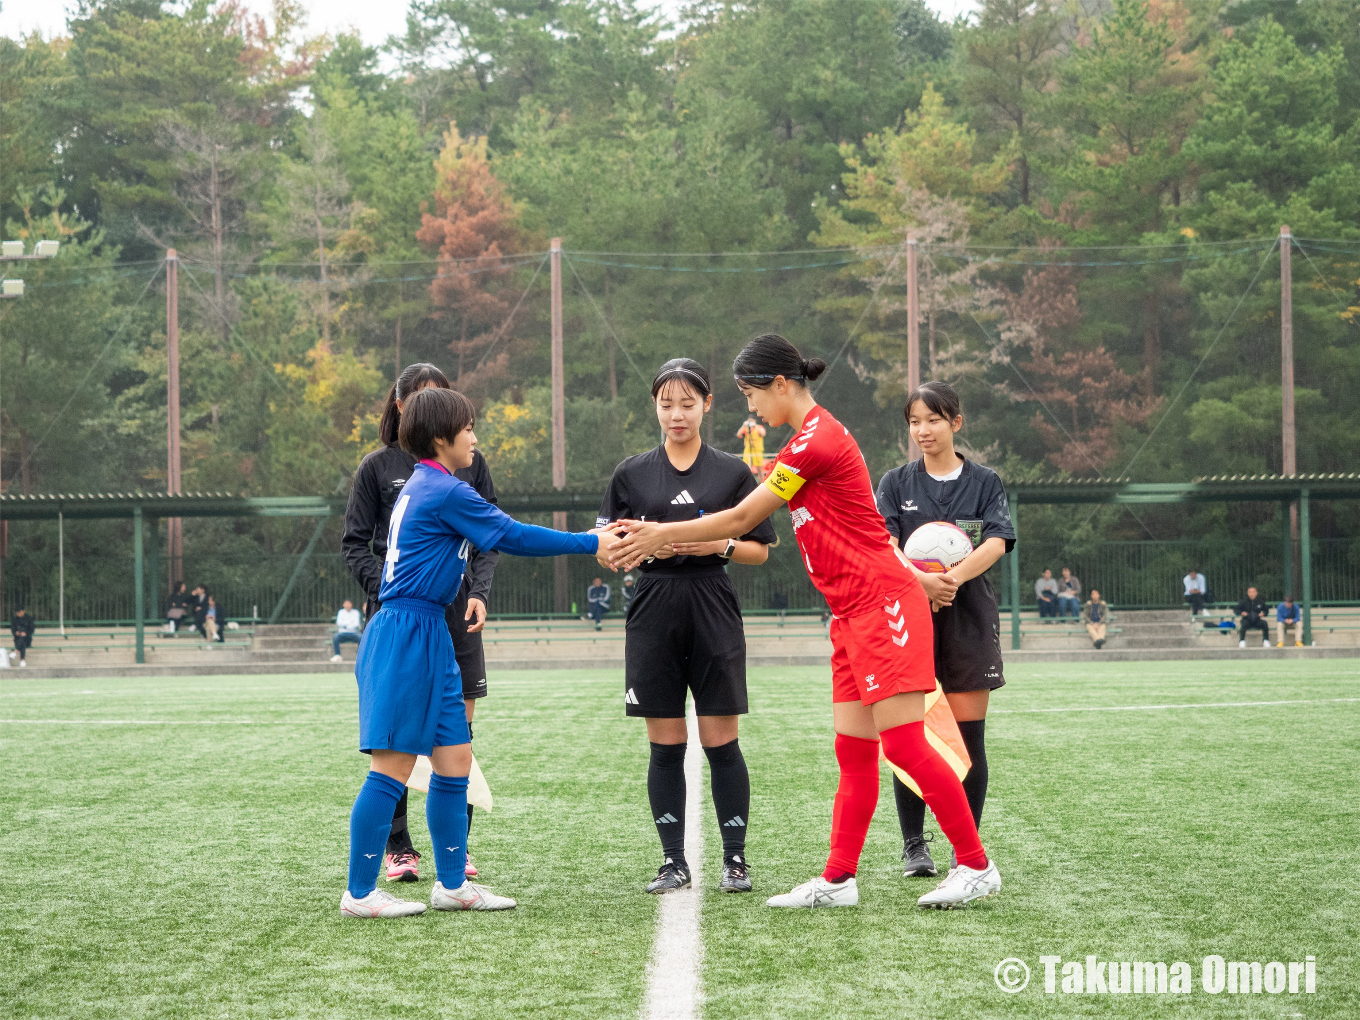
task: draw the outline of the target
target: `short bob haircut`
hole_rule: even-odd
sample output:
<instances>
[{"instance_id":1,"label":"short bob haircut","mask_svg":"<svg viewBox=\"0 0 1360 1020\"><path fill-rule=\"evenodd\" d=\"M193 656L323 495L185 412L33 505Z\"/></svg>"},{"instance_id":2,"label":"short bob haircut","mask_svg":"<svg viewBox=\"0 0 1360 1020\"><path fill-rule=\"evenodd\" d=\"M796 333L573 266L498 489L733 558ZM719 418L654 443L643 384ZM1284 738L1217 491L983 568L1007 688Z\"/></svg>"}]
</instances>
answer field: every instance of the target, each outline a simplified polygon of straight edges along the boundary
<instances>
[{"instance_id":1,"label":"short bob haircut","mask_svg":"<svg viewBox=\"0 0 1360 1020\"><path fill-rule=\"evenodd\" d=\"M412 394L405 402L405 407L400 416L398 437L401 448L419 460L436 458L435 440L440 438L451 444L462 431L475 422L475 410L470 400L459 391L434 387L428 387Z\"/></svg>"},{"instance_id":2,"label":"short bob haircut","mask_svg":"<svg viewBox=\"0 0 1360 1020\"><path fill-rule=\"evenodd\" d=\"M962 414L960 398L955 390L949 383L941 381L927 381L916 388L908 395L903 413L906 420L910 421L911 409L915 402L922 401L929 410L952 422Z\"/></svg>"}]
</instances>

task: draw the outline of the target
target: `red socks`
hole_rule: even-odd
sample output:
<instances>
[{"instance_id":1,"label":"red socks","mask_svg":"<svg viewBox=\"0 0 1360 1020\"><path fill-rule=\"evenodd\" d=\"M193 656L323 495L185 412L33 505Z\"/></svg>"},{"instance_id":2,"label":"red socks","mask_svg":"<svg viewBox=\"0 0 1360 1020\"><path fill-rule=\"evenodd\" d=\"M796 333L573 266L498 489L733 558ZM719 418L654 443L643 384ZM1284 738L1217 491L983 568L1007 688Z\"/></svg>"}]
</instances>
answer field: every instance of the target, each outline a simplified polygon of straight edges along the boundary
<instances>
[{"instance_id":1,"label":"red socks","mask_svg":"<svg viewBox=\"0 0 1360 1020\"><path fill-rule=\"evenodd\" d=\"M879 742L836 733L835 750L840 769L839 783L834 802L829 857L823 877L830 881L840 881L855 874L870 823L877 805L879 793Z\"/></svg>"},{"instance_id":2,"label":"red socks","mask_svg":"<svg viewBox=\"0 0 1360 1020\"><path fill-rule=\"evenodd\" d=\"M960 781L952 769L929 744L925 735L923 721L898 726L880 733L883 750L888 760L911 776L921 788L924 800L930 808L953 847L959 864L976 869L986 868L987 861L967 799ZM862 833L857 847L862 848L864 837ZM840 793L836 800L839 808ZM833 858L835 844L833 835Z\"/></svg>"}]
</instances>

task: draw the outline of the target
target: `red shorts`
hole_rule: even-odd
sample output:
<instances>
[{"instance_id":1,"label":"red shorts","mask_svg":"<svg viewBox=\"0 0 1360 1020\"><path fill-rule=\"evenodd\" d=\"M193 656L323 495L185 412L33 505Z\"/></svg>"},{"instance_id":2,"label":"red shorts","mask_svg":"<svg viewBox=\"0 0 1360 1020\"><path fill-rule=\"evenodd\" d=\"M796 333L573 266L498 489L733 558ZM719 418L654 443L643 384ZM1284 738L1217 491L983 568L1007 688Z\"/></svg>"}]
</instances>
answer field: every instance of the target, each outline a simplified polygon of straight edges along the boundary
<instances>
[{"instance_id":1,"label":"red shorts","mask_svg":"<svg viewBox=\"0 0 1360 1020\"><path fill-rule=\"evenodd\" d=\"M834 619L831 623L833 703L858 701L870 705L903 692L933 691L936 684L933 647L934 635L928 599L919 585L885 600L881 611Z\"/></svg>"}]
</instances>

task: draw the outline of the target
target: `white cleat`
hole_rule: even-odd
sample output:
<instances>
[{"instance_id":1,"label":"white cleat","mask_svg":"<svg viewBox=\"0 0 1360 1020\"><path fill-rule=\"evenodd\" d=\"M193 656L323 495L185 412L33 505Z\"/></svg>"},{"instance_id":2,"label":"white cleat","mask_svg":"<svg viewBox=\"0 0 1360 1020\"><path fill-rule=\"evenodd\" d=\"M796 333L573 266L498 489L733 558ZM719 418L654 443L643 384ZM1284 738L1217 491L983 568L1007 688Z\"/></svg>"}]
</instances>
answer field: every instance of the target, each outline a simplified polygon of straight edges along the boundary
<instances>
[{"instance_id":1,"label":"white cleat","mask_svg":"<svg viewBox=\"0 0 1360 1020\"><path fill-rule=\"evenodd\" d=\"M1271 647L1268 639L1263 639L1262 644L1263 648L1269 648Z\"/></svg>"},{"instance_id":2,"label":"white cleat","mask_svg":"<svg viewBox=\"0 0 1360 1020\"><path fill-rule=\"evenodd\" d=\"M376 889L363 898L354 898L347 889L342 897L340 912L342 917L375 918L391 918L411 916L424 913L427 908L424 903L402 900L383 890Z\"/></svg>"},{"instance_id":3,"label":"white cleat","mask_svg":"<svg viewBox=\"0 0 1360 1020\"><path fill-rule=\"evenodd\" d=\"M1001 888L1001 880L994 862L989 860L986 868L979 870L960 865L951 868L946 877L936 888L918 899L918 906L927 909L953 909L976 899L997 894Z\"/></svg>"},{"instance_id":4,"label":"white cleat","mask_svg":"<svg viewBox=\"0 0 1360 1020\"><path fill-rule=\"evenodd\" d=\"M767 906L779 908L814 908L858 905L858 892L855 878L851 877L840 883L832 883L819 876L796 887L788 893L772 897L767 900Z\"/></svg>"},{"instance_id":5,"label":"white cleat","mask_svg":"<svg viewBox=\"0 0 1360 1020\"><path fill-rule=\"evenodd\" d=\"M339 663L343 661L342 656L338 655L334 655L328 660L332 663Z\"/></svg>"},{"instance_id":6,"label":"white cleat","mask_svg":"<svg viewBox=\"0 0 1360 1020\"><path fill-rule=\"evenodd\" d=\"M452 890L447 890L441 883L436 882L431 892L430 902L433 909L446 911L479 910L491 911L513 909L517 905L514 899L496 894L484 886L465 881L462 885Z\"/></svg>"}]
</instances>

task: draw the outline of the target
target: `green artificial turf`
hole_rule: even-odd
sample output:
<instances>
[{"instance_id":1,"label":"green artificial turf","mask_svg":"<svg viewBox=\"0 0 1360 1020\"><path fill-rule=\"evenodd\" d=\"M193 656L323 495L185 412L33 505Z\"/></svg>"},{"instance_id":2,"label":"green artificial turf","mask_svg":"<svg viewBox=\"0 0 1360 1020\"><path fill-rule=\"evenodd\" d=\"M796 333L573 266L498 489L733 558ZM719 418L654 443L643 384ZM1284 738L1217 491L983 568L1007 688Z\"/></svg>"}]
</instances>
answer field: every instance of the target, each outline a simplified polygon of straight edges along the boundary
<instances>
[{"instance_id":1,"label":"green artificial turf","mask_svg":"<svg viewBox=\"0 0 1360 1020\"><path fill-rule=\"evenodd\" d=\"M646 739L640 722L623 718L618 675L543 671L495 676L475 723L478 754L498 801L495 812L478 816L469 843L487 881L522 904L511 914L435 914L394 922L340 921L337 910L346 864L348 811L367 762L355 752L354 681L338 676L0 681L0 720L0 735L8 781L0 785L0 834L7 866L0 884L0 1018L637 1017L656 920L656 901L641 892L659 857L645 796ZM835 773L825 668L754 669L742 741L752 773L751 843L756 895L717 895L718 829L705 806L704 1015L708 1018L1086 1017L1359 1017L1360 703L1319 700L1360 697L1360 663L1325 661L1262 663L1012 665L987 725L992 784L982 835L1006 882L1000 897L961 912L920 913L913 902L930 881L901 879L895 818L887 780L860 871L860 909L773 913L762 900L814 875L824 862ZM1179 996L1044 995L1040 954L1082 959L1090 952L1105 960L1190 961L1195 991ZM1318 995L1210 995L1199 988L1200 960L1212 953L1243 961L1317 959ZM1035 970L1030 987L1013 997L998 991L991 971L1004 957L1021 957ZM1113 712L1077 708L1279 700L1308 704ZM416 843L427 847L421 795L412 798ZM428 896L429 877L402 891Z\"/></svg>"}]
</instances>

